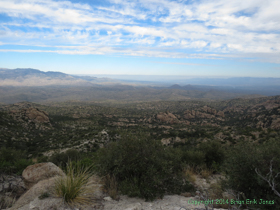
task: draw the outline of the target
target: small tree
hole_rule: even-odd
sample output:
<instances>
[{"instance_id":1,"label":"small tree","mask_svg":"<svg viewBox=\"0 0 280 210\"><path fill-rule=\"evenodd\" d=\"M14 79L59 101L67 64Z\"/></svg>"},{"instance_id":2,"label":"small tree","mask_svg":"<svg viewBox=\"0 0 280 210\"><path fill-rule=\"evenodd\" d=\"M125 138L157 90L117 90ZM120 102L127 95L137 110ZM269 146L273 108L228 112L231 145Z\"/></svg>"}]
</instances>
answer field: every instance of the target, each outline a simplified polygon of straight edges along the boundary
<instances>
[{"instance_id":1,"label":"small tree","mask_svg":"<svg viewBox=\"0 0 280 210\"><path fill-rule=\"evenodd\" d=\"M273 158L270 162L270 166L269 171L266 176L263 176L257 168L255 170L258 175L265 181L268 183L274 193L279 197L280 197L280 193L276 190L276 185L277 187L278 183L276 183L276 179L280 174L280 172L277 173L273 172L273 166L272 168L273 162Z\"/></svg>"},{"instance_id":2,"label":"small tree","mask_svg":"<svg viewBox=\"0 0 280 210\"><path fill-rule=\"evenodd\" d=\"M261 145L247 143L243 143L228 151L226 161L224 165L224 168L227 173L228 177L227 183L229 188L239 192L243 192L248 199L274 200L274 204L264 203L266 204L255 204L254 207L267 210L270 209L280 209L279 202L280 204L280 197L275 197L274 193L271 189L276 189L277 184L280 180L280 175L274 172L276 171L280 171L279 165L280 161L280 141L270 141L272 142L267 142ZM276 164L272 169L272 158ZM263 167L269 165L270 162L270 168ZM261 175L263 174L268 174L265 176ZM252 206L253 204L249 205Z\"/></svg>"}]
</instances>

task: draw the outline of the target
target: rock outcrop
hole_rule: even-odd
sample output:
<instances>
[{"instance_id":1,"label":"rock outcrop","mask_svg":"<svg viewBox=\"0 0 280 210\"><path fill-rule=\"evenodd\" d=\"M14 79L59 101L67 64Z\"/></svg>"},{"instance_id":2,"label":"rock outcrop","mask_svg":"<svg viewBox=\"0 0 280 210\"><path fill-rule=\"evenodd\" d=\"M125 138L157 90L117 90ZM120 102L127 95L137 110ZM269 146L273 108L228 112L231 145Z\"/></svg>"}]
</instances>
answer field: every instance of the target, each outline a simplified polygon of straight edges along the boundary
<instances>
[{"instance_id":1,"label":"rock outcrop","mask_svg":"<svg viewBox=\"0 0 280 210\"><path fill-rule=\"evenodd\" d=\"M48 130L52 128L52 125L50 121L48 113L36 107L37 105L32 103L26 102L21 102L11 105L4 106L3 105L2 110L10 115L17 123L21 124L21 126L29 130L31 129Z\"/></svg>"},{"instance_id":2,"label":"rock outcrop","mask_svg":"<svg viewBox=\"0 0 280 210\"><path fill-rule=\"evenodd\" d=\"M93 189L92 194L93 198L94 198L92 203L83 205L79 205L79 207L71 206L71 207L64 203L62 198L55 197L53 193L54 185L61 174L60 170L53 170L57 168L54 164L48 163L44 163L42 164L37 164L27 167L24 172L26 180L39 181L34 185L24 194L19 198L10 210L28 210L32 209L37 210L43 210L58 209L65 210L72 209L87 210L92 209L115 210L158 210L162 209L166 210L185 209L193 210L198 209L205 209L205 206L199 200L199 196L191 197L191 193L186 193L187 196L173 195L167 195L162 198L164 199L158 199L152 202L146 202L142 199L138 198L130 198L126 196L121 196L119 201L112 200L110 197L105 197L101 190L102 186L98 177L93 176L87 185L87 188ZM218 208L213 208L214 210L218 210Z\"/></svg>"},{"instance_id":3,"label":"rock outcrop","mask_svg":"<svg viewBox=\"0 0 280 210\"><path fill-rule=\"evenodd\" d=\"M169 145L173 145L175 143L185 143L185 140L178 137L171 137L169 138L165 138L161 139L161 143L166 146Z\"/></svg>"},{"instance_id":4,"label":"rock outcrop","mask_svg":"<svg viewBox=\"0 0 280 210\"><path fill-rule=\"evenodd\" d=\"M13 192L13 193L22 194L25 190L24 182L23 181L22 177L15 175L8 175L0 174L0 193Z\"/></svg>"},{"instance_id":5,"label":"rock outcrop","mask_svg":"<svg viewBox=\"0 0 280 210\"><path fill-rule=\"evenodd\" d=\"M101 197L104 197L101 190L100 178L96 176L91 176L86 186L88 190L87 192L94 198L92 203L82 205L77 208L71 207L62 200L64 199L55 195L54 189L57 179L64 178L60 176L67 176L57 166L52 163L42 163L29 166L24 170L24 176L26 180L37 182L26 193L21 196L9 210L28 210L32 209L37 210L43 210L58 209L63 210L78 209L83 210L88 209L101 209ZM94 200L98 200L99 202L95 202Z\"/></svg>"},{"instance_id":6,"label":"rock outcrop","mask_svg":"<svg viewBox=\"0 0 280 210\"><path fill-rule=\"evenodd\" d=\"M11 209L12 210L17 210L21 209L22 210L35 209L39 209L40 208L35 208L34 204L32 204L32 200L33 201L37 198L44 193L48 193L51 192L54 186L55 182L58 177L59 176L54 176L54 177L39 181L38 183L33 186L24 194L18 199ZM63 203L62 202L61 198L59 201L59 204ZM47 210L49 208L43 208Z\"/></svg>"},{"instance_id":7,"label":"rock outcrop","mask_svg":"<svg viewBox=\"0 0 280 210\"><path fill-rule=\"evenodd\" d=\"M22 177L17 175L14 175L0 174L0 209L4 209L7 207L11 206L15 201L18 198L26 191Z\"/></svg>"},{"instance_id":8,"label":"rock outcrop","mask_svg":"<svg viewBox=\"0 0 280 210\"><path fill-rule=\"evenodd\" d=\"M25 120L30 121L36 123L50 123L50 121L47 113L38 109L39 108L32 107L31 105L27 104L26 106L22 107L21 104L16 104L13 106L18 107L13 109L9 112L15 119L20 120Z\"/></svg>"},{"instance_id":9,"label":"rock outcrop","mask_svg":"<svg viewBox=\"0 0 280 210\"><path fill-rule=\"evenodd\" d=\"M276 129L279 130L280 128L280 116L279 118L273 119L270 126L272 129Z\"/></svg>"},{"instance_id":10,"label":"rock outcrop","mask_svg":"<svg viewBox=\"0 0 280 210\"><path fill-rule=\"evenodd\" d=\"M197 118L210 119L220 117L224 118L225 116L223 111L218 111L214 109L207 106L203 106L205 107L200 108L197 110L186 110L184 113L184 119L193 119Z\"/></svg>"},{"instance_id":11,"label":"rock outcrop","mask_svg":"<svg viewBox=\"0 0 280 210\"><path fill-rule=\"evenodd\" d=\"M162 111L160 114L159 112L156 116L156 119L160 121L161 122L172 124L179 123L179 121L175 115L169 112L163 113Z\"/></svg>"},{"instance_id":12,"label":"rock outcrop","mask_svg":"<svg viewBox=\"0 0 280 210\"><path fill-rule=\"evenodd\" d=\"M25 110L24 109L26 117L35 122L40 123L47 123L51 122L49 120L48 114L46 112L38 110L37 108L32 108L34 107L30 108Z\"/></svg>"},{"instance_id":13,"label":"rock outcrop","mask_svg":"<svg viewBox=\"0 0 280 210\"><path fill-rule=\"evenodd\" d=\"M28 166L23 172L22 175L24 179L25 186L28 190L29 189L34 185L40 181L46 179L48 179L55 176L63 176L65 175L61 169L54 164L50 162L46 163L40 163Z\"/></svg>"}]
</instances>

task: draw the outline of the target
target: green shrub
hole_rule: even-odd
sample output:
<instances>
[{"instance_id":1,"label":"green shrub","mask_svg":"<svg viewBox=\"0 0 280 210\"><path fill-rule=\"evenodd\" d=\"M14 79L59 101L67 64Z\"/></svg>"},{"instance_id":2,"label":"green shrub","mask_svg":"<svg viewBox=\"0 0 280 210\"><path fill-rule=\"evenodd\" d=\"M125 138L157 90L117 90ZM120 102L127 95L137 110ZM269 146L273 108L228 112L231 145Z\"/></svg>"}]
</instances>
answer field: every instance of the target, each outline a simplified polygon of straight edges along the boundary
<instances>
[{"instance_id":1,"label":"green shrub","mask_svg":"<svg viewBox=\"0 0 280 210\"><path fill-rule=\"evenodd\" d=\"M193 167L201 166L205 165L205 155L202 151L194 150L186 150L188 151L184 151L182 157L182 161L188 165L192 166Z\"/></svg>"},{"instance_id":2,"label":"green shrub","mask_svg":"<svg viewBox=\"0 0 280 210\"><path fill-rule=\"evenodd\" d=\"M214 141L210 141L212 142L206 142L201 144L199 148L205 155L205 163L208 168L213 168L211 169L219 170L220 166L223 162L225 158L225 152L221 145L221 143Z\"/></svg>"},{"instance_id":3,"label":"green shrub","mask_svg":"<svg viewBox=\"0 0 280 210\"><path fill-rule=\"evenodd\" d=\"M33 164L32 160L24 159L20 159L14 162L15 172L16 173L19 175L21 175L24 169L28 166Z\"/></svg>"},{"instance_id":4,"label":"green shrub","mask_svg":"<svg viewBox=\"0 0 280 210\"><path fill-rule=\"evenodd\" d=\"M77 150L71 149L70 149L65 152L61 153L57 153L53 154L50 158L50 161L59 166L63 168L66 168L66 166L69 160L74 161L74 162L79 160L81 159L81 155L80 154Z\"/></svg>"},{"instance_id":5,"label":"green shrub","mask_svg":"<svg viewBox=\"0 0 280 210\"><path fill-rule=\"evenodd\" d=\"M85 168L89 167L93 169L94 169L95 165L94 167L94 160L91 159L91 157L87 157L83 158L77 162L83 167L87 167Z\"/></svg>"},{"instance_id":6,"label":"green shrub","mask_svg":"<svg viewBox=\"0 0 280 210\"><path fill-rule=\"evenodd\" d=\"M48 162L48 157L41 154L38 158L37 156L37 162L40 163L44 162Z\"/></svg>"},{"instance_id":7,"label":"green shrub","mask_svg":"<svg viewBox=\"0 0 280 210\"><path fill-rule=\"evenodd\" d=\"M101 175L105 176L107 175L114 176L118 182L120 191L124 194L131 196L137 196L148 200L152 200L158 197L162 197L166 193L178 193L184 190L190 190L190 185L182 180L181 158L179 154L178 156L173 148L164 148L160 142L152 140L140 133L133 135L129 133L127 134L123 134L121 140L117 142L112 142L105 148L100 149L98 152L98 162L99 166L98 168Z\"/></svg>"},{"instance_id":8,"label":"green shrub","mask_svg":"<svg viewBox=\"0 0 280 210\"><path fill-rule=\"evenodd\" d=\"M26 153L23 151L13 149L5 148L1 148L0 151L0 172L11 173L21 174L22 172L27 166L32 164L32 161L28 159Z\"/></svg>"},{"instance_id":9,"label":"green shrub","mask_svg":"<svg viewBox=\"0 0 280 210\"><path fill-rule=\"evenodd\" d=\"M256 174L255 170L256 168L262 173L260 174L266 175L269 171L270 162L273 158L274 166L274 173L280 172L280 142L274 141L262 145L258 145L247 143L243 143L228 151L228 156L226 160L224 165L224 169L227 173L228 177L227 186L237 191L244 193L247 198L252 199L274 200L276 204L272 205L257 205L258 208L265 209L279 209L280 199L273 192L268 184ZM276 183L280 183L280 179L279 177L275 179ZM277 188L279 192L279 187L277 187Z\"/></svg>"}]
</instances>

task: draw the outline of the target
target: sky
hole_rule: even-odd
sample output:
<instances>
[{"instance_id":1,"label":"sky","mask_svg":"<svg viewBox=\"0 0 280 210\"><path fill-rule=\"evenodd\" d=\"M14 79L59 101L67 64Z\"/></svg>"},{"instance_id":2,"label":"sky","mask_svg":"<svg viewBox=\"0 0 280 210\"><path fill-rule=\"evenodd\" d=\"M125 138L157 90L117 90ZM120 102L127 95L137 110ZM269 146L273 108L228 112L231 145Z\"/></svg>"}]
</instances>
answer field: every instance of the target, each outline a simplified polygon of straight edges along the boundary
<instances>
[{"instance_id":1,"label":"sky","mask_svg":"<svg viewBox=\"0 0 280 210\"><path fill-rule=\"evenodd\" d=\"M0 68L33 68L45 71L58 71L71 74L105 74L148 75L176 75L210 77L280 77L280 0L138 0L0 0Z\"/></svg>"}]
</instances>

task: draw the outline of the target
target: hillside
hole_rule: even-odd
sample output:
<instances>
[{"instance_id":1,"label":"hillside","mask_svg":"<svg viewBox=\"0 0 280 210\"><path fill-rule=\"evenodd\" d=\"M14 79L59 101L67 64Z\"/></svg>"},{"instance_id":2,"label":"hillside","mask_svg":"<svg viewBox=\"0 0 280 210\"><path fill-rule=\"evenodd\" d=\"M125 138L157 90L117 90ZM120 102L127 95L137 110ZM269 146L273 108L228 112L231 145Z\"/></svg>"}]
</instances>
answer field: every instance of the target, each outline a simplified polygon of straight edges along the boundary
<instances>
[{"instance_id":1,"label":"hillside","mask_svg":"<svg viewBox=\"0 0 280 210\"><path fill-rule=\"evenodd\" d=\"M0 86L26 86L30 87L35 86L50 86L54 85L63 86L92 86L93 84L104 83L104 84L119 83L115 80L112 80L107 78L103 78L99 79L95 77L74 76L60 72L55 72L51 71L45 72L35 69L27 68L26 69L22 68L16 69L0 69Z\"/></svg>"},{"instance_id":2,"label":"hillside","mask_svg":"<svg viewBox=\"0 0 280 210\"><path fill-rule=\"evenodd\" d=\"M180 177L186 188L182 188L181 182L169 183L170 177L166 181L172 187L179 186L172 193L182 192L182 196L199 198L197 192L202 192L204 197L209 191L212 199L231 198L219 177L224 177L228 173L226 183L234 190L243 192L247 195L259 199L265 196L275 197L264 181L257 185L259 179L256 175L255 168L260 169L262 174L267 173L269 163L272 159L278 162L279 158L280 118L280 96L267 97L248 99L241 98L221 101L204 100L146 102L126 104L104 104L96 102L86 102L76 101L58 102L47 105L28 102L23 102L0 106L0 173L21 173L23 169L34 162L45 162L50 161L64 168L69 159L88 165L94 165L94 172L102 173L103 168L108 167L101 175L106 180L108 170L116 170L117 176L121 167L125 176L128 169L138 176L140 168L144 174L147 168L152 169L148 177L152 177L156 174L151 164L156 164L158 173L163 173L164 164L172 164L166 168L175 170L171 177ZM113 194L106 190L106 181L103 188L105 193L116 199L119 195L115 187L128 185L119 177L117 182L111 190L115 190ZM4 179L0 196L5 195L9 190ZM263 205L263 209L275 209L279 202L274 205ZM157 189L149 185L141 186L141 190ZM125 188L121 188L121 193L131 195ZM161 193L168 193L165 189L166 184L164 184ZM24 192L16 194L12 192L11 196L18 196ZM225 204L214 206L227 208ZM135 197L143 194L131 194ZM276 169L276 173L279 168L275 163ZM151 198L155 198L153 193ZM135 193L139 191L131 191Z\"/></svg>"},{"instance_id":3,"label":"hillside","mask_svg":"<svg viewBox=\"0 0 280 210\"><path fill-rule=\"evenodd\" d=\"M280 122L280 96L275 97L267 97L255 99L236 99L218 102L189 101L173 102L162 102L140 103L133 105L123 105L118 108L101 105L78 102L57 103L49 106L30 103L25 102L12 105L6 105L1 107L1 132L0 141L1 146L11 146L27 150L30 153L39 153L57 149L74 148L85 150L94 150L109 141L117 138L118 134L122 129L137 130L141 130L152 135L154 139L170 142L174 140L184 142L189 141L192 139L198 142L210 140L214 138L226 144L235 144L241 139L251 141L262 141L279 136ZM40 145L39 150L36 145Z\"/></svg>"},{"instance_id":4,"label":"hillside","mask_svg":"<svg viewBox=\"0 0 280 210\"><path fill-rule=\"evenodd\" d=\"M40 103L46 103L50 104L54 102L72 101L91 102L95 101L101 103L121 104L142 102L161 101L189 101L194 99L203 100L221 100L230 99L238 97L260 97L260 95L249 95L242 93L232 93L212 90L208 91L190 90L183 90L162 88L158 89L153 87L138 87L127 85L94 86L53 86L27 87L18 87L0 86L0 102L10 104L25 101Z\"/></svg>"},{"instance_id":5,"label":"hillside","mask_svg":"<svg viewBox=\"0 0 280 210\"><path fill-rule=\"evenodd\" d=\"M40 103L47 103L69 101L84 101L89 102L93 101L101 103L121 104L141 102L162 101L187 101L195 99L200 100L224 100L238 97L253 98L260 97L263 95L256 94L258 91L228 87L193 85L184 85L186 86L173 85L169 87L150 85L153 83L141 84L128 82L124 82L108 78L100 78L88 76L81 76L65 74L60 72L45 72L34 69L0 69L0 103L10 104L25 101Z\"/></svg>"}]
</instances>

